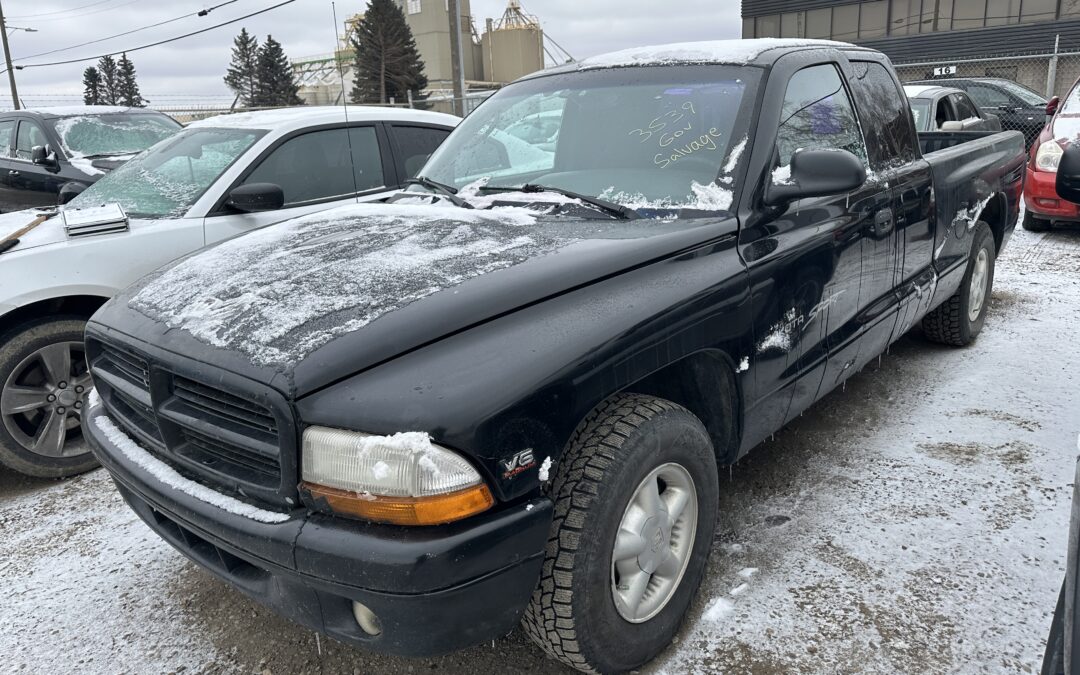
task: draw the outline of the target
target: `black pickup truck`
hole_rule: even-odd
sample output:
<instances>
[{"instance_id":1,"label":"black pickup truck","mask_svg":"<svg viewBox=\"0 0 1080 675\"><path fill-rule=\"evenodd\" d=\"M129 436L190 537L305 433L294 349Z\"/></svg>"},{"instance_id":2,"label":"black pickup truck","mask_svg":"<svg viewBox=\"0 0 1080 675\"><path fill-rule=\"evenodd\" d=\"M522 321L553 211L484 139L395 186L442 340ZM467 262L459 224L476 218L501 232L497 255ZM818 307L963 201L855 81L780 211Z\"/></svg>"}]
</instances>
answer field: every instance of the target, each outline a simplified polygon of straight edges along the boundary
<instances>
[{"instance_id":1,"label":"black pickup truck","mask_svg":"<svg viewBox=\"0 0 1080 675\"><path fill-rule=\"evenodd\" d=\"M244 236L161 269L105 304L87 326L87 356L100 397L89 409L88 440L129 504L154 530L197 563L299 623L365 648L415 656L442 653L523 627L551 656L579 669L616 673L640 666L669 643L696 594L712 544L718 504L718 467L737 460L920 323L928 339L959 346L973 342L986 317L996 257L1016 225L1024 172L1024 139L1018 132L917 133L899 82L882 53L839 43L787 39L685 44L615 53L529 76L497 92L457 127L398 203L328 211ZM559 130L537 146L505 131L525 119L543 119Z\"/></svg>"}]
</instances>

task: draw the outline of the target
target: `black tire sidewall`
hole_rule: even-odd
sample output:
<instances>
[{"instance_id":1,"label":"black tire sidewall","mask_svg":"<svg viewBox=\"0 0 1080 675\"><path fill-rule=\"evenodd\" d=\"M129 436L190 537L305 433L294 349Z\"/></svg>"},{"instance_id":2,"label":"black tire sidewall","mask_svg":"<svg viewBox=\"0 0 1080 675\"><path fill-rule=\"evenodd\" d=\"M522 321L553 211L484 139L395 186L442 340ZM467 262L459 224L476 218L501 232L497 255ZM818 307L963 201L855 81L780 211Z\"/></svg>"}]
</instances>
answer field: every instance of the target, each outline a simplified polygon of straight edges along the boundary
<instances>
[{"instance_id":1,"label":"black tire sidewall","mask_svg":"<svg viewBox=\"0 0 1080 675\"><path fill-rule=\"evenodd\" d=\"M697 418L682 408L663 412L644 423L623 446L616 460L606 472L583 528L577 555L573 586L575 599L574 611L579 643L587 662L603 672L619 672L635 668L651 659L666 647L682 622L701 582L711 548L718 507L718 486L716 460L709 436ZM673 461L687 469L693 479L698 501L698 524L691 556L677 590L664 608L650 620L637 624L625 621L616 609L611 589L611 567L615 536L629 500L642 480L656 467Z\"/></svg>"},{"instance_id":2,"label":"black tire sidewall","mask_svg":"<svg viewBox=\"0 0 1080 675\"><path fill-rule=\"evenodd\" d=\"M971 255L960 288L959 304L961 333L965 343L975 338L983 328L990 304L996 263L996 249L994 240L988 225L984 222L978 221L973 239ZM987 285L984 299L979 315L975 321L970 321L968 313L970 302L970 289L974 268L975 261L981 249L986 249L988 254Z\"/></svg>"},{"instance_id":3,"label":"black tire sidewall","mask_svg":"<svg viewBox=\"0 0 1080 675\"><path fill-rule=\"evenodd\" d=\"M16 367L28 356L35 351L53 343L71 341L82 341L86 319L74 316L62 316L29 321L0 336L0 387L2 387ZM1 420L0 422L0 463L18 472L37 477L56 478L79 474L99 465L91 452L71 457L47 457L30 452L11 436Z\"/></svg>"}]
</instances>

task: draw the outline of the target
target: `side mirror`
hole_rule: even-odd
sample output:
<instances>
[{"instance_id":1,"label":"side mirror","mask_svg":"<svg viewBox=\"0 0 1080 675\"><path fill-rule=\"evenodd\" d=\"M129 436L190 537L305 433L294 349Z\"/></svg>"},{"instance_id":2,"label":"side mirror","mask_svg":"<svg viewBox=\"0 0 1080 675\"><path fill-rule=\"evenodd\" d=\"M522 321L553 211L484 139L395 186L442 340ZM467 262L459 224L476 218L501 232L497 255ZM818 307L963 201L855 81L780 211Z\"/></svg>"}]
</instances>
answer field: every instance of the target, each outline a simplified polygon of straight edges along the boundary
<instances>
[{"instance_id":1,"label":"side mirror","mask_svg":"<svg viewBox=\"0 0 1080 675\"><path fill-rule=\"evenodd\" d=\"M1053 116L1056 112L1060 104L1060 100L1058 96L1053 96L1046 104L1045 112L1047 116Z\"/></svg>"},{"instance_id":2,"label":"side mirror","mask_svg":"<svg viewBox=\"0 0 1080 675\"><path fill-rule=\"evenodd\" d=\"M55 152L51 151L48 146L38 146L33 146L31 150L31 159L33 164L43 166L48 169L59 169L59 162Z\"/></svg>"},{"instance_id":3,"label":"side mirror","mask_svg":"<svg viewBox=\"0 0 1080 675\"><path fill-rule=\"evenodd\" d=\"M772 206L780 206L802 198L840 194L852 191L861 186L866 180L866 170L864 164L850 152L843 150L803 150L795 152L791 159L789 176L779 177L775 172L765 191L765 204Z\"/></svg>"},{"instance_id":4,"label":"side mirror","mask_svg":"<svg viewBox=\"0 0 1080 675\"><path fill-rule=\"evenodd\" d=\"M1059 162L1056 176L1055 185L1058 196L1065 201L1080 204L1080 145L1071 142L1064 150ZM1047 142L1056 142L1052 140Z\"/></svg>"},{"instance_id":5,"label":"side mirror","mask_svg":"<svg viewBox=\"0 0 1080 675\"><path fill-rule=\"evenodd\" d=\"M79 182L72 181L64 184L60 189L58 197L58 204L63 205L68 203L86 189L87 185Z\"/></svg>"},{"instance_id":6,"label":"side mirror","mask_svg":"<svg viewBox=\"0 0 1080 675\"><path fill-rule=\"evenodd\" d=\"M276 184L270 183L253 183L235 187L230 193L226 204L242 212L257 212L277 210L283 207L285 200L282 188Z\"/></svg>"}]
</instances>

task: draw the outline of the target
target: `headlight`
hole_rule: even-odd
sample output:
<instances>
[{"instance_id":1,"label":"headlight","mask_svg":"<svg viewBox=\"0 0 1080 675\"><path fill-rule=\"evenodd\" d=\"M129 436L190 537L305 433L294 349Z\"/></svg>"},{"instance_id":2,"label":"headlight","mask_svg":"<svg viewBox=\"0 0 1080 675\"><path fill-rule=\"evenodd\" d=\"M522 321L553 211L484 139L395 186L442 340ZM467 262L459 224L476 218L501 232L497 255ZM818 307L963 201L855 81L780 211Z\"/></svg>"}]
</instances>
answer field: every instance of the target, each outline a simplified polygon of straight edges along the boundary
<instances>
[{"instance_id":1,"label":"headlight","mask_svg":"<svg viewBox=\"0 0 1080 675\"><path fill-rule=\"evenodd\" d=\"M1050 140L1040 145L1036 154L1035 161L1036 169L1041 171L1050 172L1056 172L1063 153L1061 146L1055 140Z\"/></svg>"},{"instance_id":2,"label":"headlight","mask_svg":"<svg viewBox=\"0 0 1080 675\"><path fill-rule=\"evenodd\" d=\"M323 427L310 427L304 431L302 446L302 488L310 499L335 512L373 521L409 525L433 525L461 519L486 510L495 502L479 473L463 458L451 451L434 444L425 432L398 433L392 436L378 436Z\"/></svg>"}]
</instances>

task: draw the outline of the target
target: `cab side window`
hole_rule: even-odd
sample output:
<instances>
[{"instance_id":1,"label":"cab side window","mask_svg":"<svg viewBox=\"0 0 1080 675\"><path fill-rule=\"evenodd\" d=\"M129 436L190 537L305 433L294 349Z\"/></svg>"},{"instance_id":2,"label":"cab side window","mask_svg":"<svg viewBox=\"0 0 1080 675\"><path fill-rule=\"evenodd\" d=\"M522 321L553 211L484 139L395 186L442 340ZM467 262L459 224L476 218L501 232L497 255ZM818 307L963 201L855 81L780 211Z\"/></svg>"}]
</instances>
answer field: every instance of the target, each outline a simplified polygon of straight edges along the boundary
<instances>
[{"instance_id":1,"label":"cab side window","mask_svg":"<svg viewBox=\"0 0 1080 675\"><path fill-rule=\"evenodd\" d=\"M272 183L281 187L285 194L285 207L348 197L356 193L384 186L381 157L374 127L357 127L350 129L340 128L309 132L287 140L271 152L244 180L244 184L259 183Z\"/></svg>"},{"instance_id":2,"label":"cab side window","mask_svg":"<svg viewBox=\"0 0 1080 675\"><path fill-rule=\"evenodd\" d=\"M968 86L967 90L972 99L981 107L1000 108L1011 107L1012 103L1008 95L991 87L974 84Z\"/></svg>"},{"instance_id":3,"label":"cab side window","mask_svg":"<svg viewBox=\"0 0 1080 675\"><path fill-rule=\"evenodd\" d=\"M398 154L397 159L399 172L403 179L413 178L417 175L432 154L449 134L449 130L429 127L394 125L389 129L396 144Z\"/></svg>"},{"instance_id":4,"label":"cab side window","mask_svg":"<svg viewBox=\"0 0 1080 675\"><path fill-rule=\"evenodd\" d=\"M26 120L20 120L18 128L15 152L16 158L29 161L31 158L31 151L34 146L45 146L47 143L47 138L40 126L33 122Z\"/></svg>"},{"instance_id":5,"label":"cab side window","mask_svg":"<svg viewBox=\"0 0 1080 675\"><path fill-rule=\"evenodd\" d=\"M961 94L952 94L950 97L957 112L957 118L960 120L966 120L972 118L979 118L980 115L968 97Z\"/></svg>"},{"instance_id":6,"label":"cab side window","mask_svg":"<svg viewBox=\"0 0 1080 675\"><path fill-rule=\"evenodd\" d=\"M6 121L0 121L0 157L12 157L15 126L15 120L8 120Z\"/></svg>"},{"instance_id":7,"label":"cab side window","mask_svg":"<svg viewBox=\"0 0 1080 675\"><path fill-rule=\"evenodd\" d=\"M867 141L871 168L875 170L885 169L914 162L919 156L918 141L911 119L907 99L890 73L881 63L869 61L851 61L854 78L851 83L853 92L859 104L860 121Z\"/></svg>"},{"instance_id":8,"label":"cab side window","mask_svg":"<svg viewBox=\"0 0 1080 675\"><path fill-rule=\"evenodd\" d=\"M789 167L793 153L800 149L842 149L850 152L864 162L866 161L866 147L849 97L837 68L830 63L806 68L794 74L788 84L782 109L777 136L778 167Z\"/></svg>"}]
</instances>

